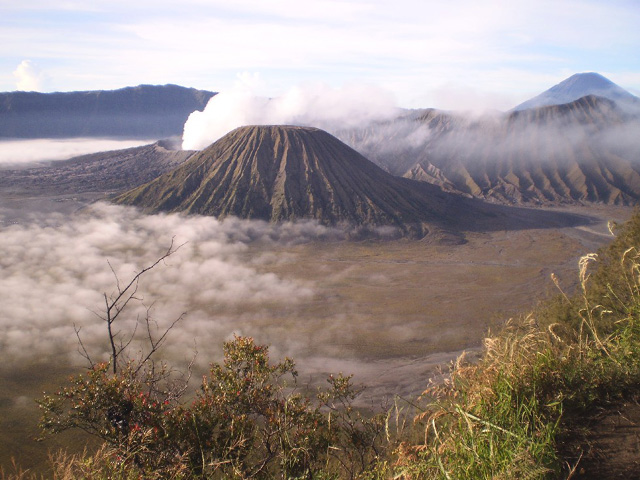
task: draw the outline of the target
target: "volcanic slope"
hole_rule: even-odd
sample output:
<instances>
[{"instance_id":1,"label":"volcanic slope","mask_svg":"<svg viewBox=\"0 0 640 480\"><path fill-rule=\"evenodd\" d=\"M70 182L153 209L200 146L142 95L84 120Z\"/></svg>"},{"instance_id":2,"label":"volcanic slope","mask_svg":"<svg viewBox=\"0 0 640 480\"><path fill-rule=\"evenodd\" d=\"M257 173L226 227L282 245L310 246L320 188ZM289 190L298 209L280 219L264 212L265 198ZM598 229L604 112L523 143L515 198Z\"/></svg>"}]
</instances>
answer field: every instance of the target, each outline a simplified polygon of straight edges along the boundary
<instances>
[{"instance_id":1,"label":"volcanic slope","mask_svg":"<svg viewBox=\"0 0 640 480\"><path fill-rule=\"evenodd\" d=\"M462 193L479 198L513 204L559 204L593 202L634 206L640 199L640 119L611 100L591 95L569 103L472 118L461 114L430 109L412 113L394 124L380 125L342 139L391 173L439 185L445 190ZM408 146L397 139L413 137L420 140ZM395 143L399 149L391 148Z\"/></svg>"},{"instance_id":2,"label":"volcanic slope","mask_svg":"<svg viewBox=\"0 0 640 480\"><path fill-rule=\"evenodd\" d=\"M122 192L138 186L174 169L185 162L195 151L174 150L169 141L160 141L152 144L121 150L103 152L76 157L68 160L51 162L48 166L12 169L2 169L0 173L0 196L10 196L15 197L69 195L91 192L104 194L108 192Z\"/></svg>"},{"instance_id":3,"label":"volcanic slope","mask_svg":"<svg viewBox=\"0 0 640 480\"><path fill-rule=\"evenodd\" d=\"M238 128L196 155L181 167L119 197L116 202L140 206L148 212L165 211L174 212L179 211L221 217L231 216L277 221L312 218L328 225L343 223L374 226L389 225L406 228L420 234L428 223L434 223L442 219L451 200L434 186L426 190L421 185L391 176L352 149L324 131L308 127L280 126L251 126Z\"/></svg>"},{"instance_id":4,"label":"volcanic slope","mask_svg":"<svg viewBox=\"0 0 640 480\"><path fill-rule=\"evenodd\" d=\"M429 240L441 242L460 242L464 230L499 228L524 228L534 226L554 226L581 222L585 220L556 214L496 206L444 192L437 186L390 175L351 148L329 134L316 128L287 126L249 126L236 129L194 156L178 168L116 198L115 203L139 206L149 214L162 211L209 215L221 218L228 216L278 221L312 218L326 225L346 224L365 227L394 226L403 234L415 237L428 236Z\"/></svg>"}]
</instances>

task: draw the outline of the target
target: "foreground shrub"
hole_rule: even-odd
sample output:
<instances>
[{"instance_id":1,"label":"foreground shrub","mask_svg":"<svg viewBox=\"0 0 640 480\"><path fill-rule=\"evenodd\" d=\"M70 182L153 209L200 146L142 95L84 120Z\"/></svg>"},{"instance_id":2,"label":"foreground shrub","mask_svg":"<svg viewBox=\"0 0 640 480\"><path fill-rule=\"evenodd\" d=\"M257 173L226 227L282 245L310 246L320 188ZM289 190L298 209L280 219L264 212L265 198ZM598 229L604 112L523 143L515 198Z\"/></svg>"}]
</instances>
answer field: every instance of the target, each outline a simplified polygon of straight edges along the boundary
<instances>
[{"instance_id":1,"label":"foreground shrub","mask_svg":"<svg viewBox=\"0 0 640 480\"><path fill-rule=\"evenodd\" d=\"M57 478L274 478L537 479L571 476L574 465L567 465L558 455L557 442L574 417L640 391L640 214L636 214L609 249L583 257L579 264L579 290L574 296L564 294L545 310L544 323L534 314L509 322L501 332L486 339L481 360L469 365L462 356L445 382L431 386L422 396L427 405L415 419L422 439L405 438L391 456L390 426L382 414L366 416L353 406L358 393L347 376L329 377L328 388L311 397L297 391L295 364L289 359L271 364L267 349L242 336L224 344L224 362L213 365L198 390L186 402L185 391L157 381L168 378L163 367L156 371L154 363L120 365L117 371L108 364L93 365L86 376L74 377L70 386L41 400L43 429L53 433L76 427L101 438L106 444L97 454L74 457L63 456L55 462Z\"/></svg>"},{"instance_id":2,"label":"foreground shrub","mask_svg":"<svg viewBox=\"0 0 640 480\"><path fill-rule=\"evenodd\" d=\"M314 478L320 473L354 479L372 468L384 449L384 419L383 415L365 416L352 405L358 393L348 377L340 375L328 378L328 387L312 398L296 391L296 372L294 363L289 359L276 363L269 362L268 347L257 345L250 338L238 337L224 345L224 362L214 365L189 403L170 389L159 388L150 372L138 371L133 363L126 364L114 374L107 363L95 365L87 374L73 378L70 385L38 402L43 412L41 427L52 434L75 427L99 437L118 460L123 475L114 478L129 478L132 472L150 479L171 472L178 478L274 478ZM85 458L84 463L97 464Z\"/></svg>"}]
</instances>

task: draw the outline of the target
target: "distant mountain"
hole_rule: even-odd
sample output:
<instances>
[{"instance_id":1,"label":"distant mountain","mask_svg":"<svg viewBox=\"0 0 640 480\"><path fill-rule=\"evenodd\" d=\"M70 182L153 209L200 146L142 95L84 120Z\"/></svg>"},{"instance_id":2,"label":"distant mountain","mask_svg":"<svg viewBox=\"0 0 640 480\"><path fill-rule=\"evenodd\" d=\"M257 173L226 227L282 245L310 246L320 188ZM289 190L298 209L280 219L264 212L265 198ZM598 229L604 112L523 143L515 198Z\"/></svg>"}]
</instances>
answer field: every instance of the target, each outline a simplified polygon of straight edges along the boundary
<instances>
[{"instance_id":1,"label":"distant mountain","mask_svg":"<svg viewBox=\"0 0 640 480\"><path fill-rule=\"evenodd\" d=\"M572 102L588 95L592 95L623 103L630 102L639 102L638 98L598 73L591 72L575 74L537 96L515 107L512 111L518 111L546 106L566 104Z\"/></svg>"},{"instance_id":2,"label":"distant mountain","mask_svg":"<svg viewBox=\"0 0 640 480\"><path fill-rule=\"evenodd\" d=\"M394 122L369 126L367 129L340 134L343 140L391 173L435 184L446 190L482 199L511 204L552 204L598 202L610 204L633 205L640 203L640 119L614 102L601 97L587 96L570 103L478 117L430 109L412 112Z\"/></svg>"},{"instance_id":3,"label":"distant mountain","mask_svg":"<svg viewBox=\"0 0 640 480\"><path fill-rule=\"evenodd\" d=\"M16 92L0 93L0 137L11 138L109 137L118 137L152 139L181 135L185 121L193 111L203 110L209 99L216 93L173 85L156 86L142 85L116 90L85 91L60 93Z\"/></svg>"}]
</instances>

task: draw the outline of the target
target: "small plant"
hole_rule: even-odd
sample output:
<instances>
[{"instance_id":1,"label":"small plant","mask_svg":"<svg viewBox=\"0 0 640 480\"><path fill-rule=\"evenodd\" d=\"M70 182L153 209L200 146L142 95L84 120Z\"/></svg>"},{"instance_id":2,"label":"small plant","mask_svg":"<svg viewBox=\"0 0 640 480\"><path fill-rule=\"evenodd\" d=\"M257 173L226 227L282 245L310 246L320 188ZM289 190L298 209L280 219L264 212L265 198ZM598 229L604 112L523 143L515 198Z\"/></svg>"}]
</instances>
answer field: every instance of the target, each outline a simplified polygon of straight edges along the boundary
<instances>
[{"instance_id":1,"label":"small plant","mask_svg":"<svg viewBox=\"0 0 640 480\"><path fill-rule=\"evenodd\" d=\"M272 363L267 346L258 345L250 337L237 337L225 343L222 363L214 363L196 391L187 393L188 378L177 388L169 380L167 365L152 360L169 330L156 342L149 333L150 354L125 362L128 342L116 344L109 328L113 360L119 362L116 370L111 363L93 363L86 374L74 377L68 386L40 401L43 429L52 433L76 427L99 437L104 443L99 452L72 457L62 455L53 462L57 478L164 478L187 479L197 478L412 479L544 479L572 475L576 465L567 465L557 451L558 438L566 432L573 417L640 391L640 212L608 250L583 257L579 264L579 291L572 297L563 293L552 308L538 310L547 316L541 324L534 313L511 321L497 334L485 339L483 357L472 365L460 357L445 382L430 386L423 394L424 409L414 420L421 433L420 441L408 437L417 431L403 427L400 418L395 421L402 440L391 453L396 440L390 433L390 415L369 415L353 405L360 391L353 386L351 376L329 376L328 387L311 396L299 392L295 364L290 358ZM119 298L134 298L135 290L118 289Z\"/></svg>"},{"instance_id":2,"label":"small plant","mask_svg":"<svg viewBox=\"0 0 640 480\"><path fill-rule=\"evenodd\" d=\"M41 427L46 433L53 434L72 429L79 429L99 438L104 445L96 454L73 457L64 456L53 464L87 478L251 478L355 478L375 469L380 454L384 449L384 416L366 416L352 405L358 394L349 377L341 375L328 377L328 387L311 396L298 393L296 364L289 358L271 363L267 346L257 345L250 337L237 337L223 344L223 362L213 364L197 390L188 393L190 369L178 379L165 362L156 360L163 342L180 317L160 335L154 335L149 314L142 320L147 336L147 351L131 357L129 351L134 332L127 336L115 327L131 302L142 301L136 296L141 276L178 251L172 244L158 260L135 275L129 283L122 285L115 274L117 291L112 295L105 294L105 314L98 316L104 321L111 354L109 362L95 363L82 341L77 328L80 351L90 364L87 373L72 377L69 385L38 401L42 412Z\"/></svg>"}]
</instances>

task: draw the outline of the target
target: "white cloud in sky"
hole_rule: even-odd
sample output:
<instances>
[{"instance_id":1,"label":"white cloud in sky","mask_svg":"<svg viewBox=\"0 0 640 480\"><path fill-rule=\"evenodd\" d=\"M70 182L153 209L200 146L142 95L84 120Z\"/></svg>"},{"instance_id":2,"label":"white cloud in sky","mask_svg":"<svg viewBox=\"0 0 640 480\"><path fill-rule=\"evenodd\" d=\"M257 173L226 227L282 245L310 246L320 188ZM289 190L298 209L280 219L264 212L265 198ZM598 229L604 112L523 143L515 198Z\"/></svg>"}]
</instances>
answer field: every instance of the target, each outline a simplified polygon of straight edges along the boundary
<instances>
[{"instance_id":1,"label":"white cloud in sky","mask_svg":"<svg viewBox=\"0 0 640 480\"><path fill-rule=\"evenodd\" d=\"M3 2L4 20L0 18L0 60L18 55L35 59L56 79L57 90L111 88L141 83L176 83L219 91L231 88L239 71L260 72L273 88L269 95L278 95L302 81L315 80L335 86L354 81L366 81L392 90L402 106L451 108L445 101L440 105L415 104L430 98L439 101L432 91L447 85L478 92L473 96L479 104L490 103L492 97L506 95L514 98L514 104L557 83L572 73L583 71L609 72L622 79L633 78L640 70L637 48L640 44L640 9L633 0L602 2L594 0L541 1L471 0L432 1L400 0L395 2L352 0L345 1L311 0L303 2L243 0L236 2L188 0L179 4L167 1L70 2L55 7L49 2L38 0L23 2ZM640 89L637 79L621 87ZM533 79L523 84L516 80L530 74ZM499 71L506 75L496 82L494 72ZM552 83L541 83L547 77L553 77Z\"/></svg>"},{"instance_id":2,"label":"white cloud in sky","mask_svg":"<svg viewBox=\"0 0 640 480\"><path fill-rule=\"evenodd\" d=\"M44 74L29 60L23 60L13 73L16 81L16 89L22 91L39 91L43 89Z\"/></svg>"},{"instance_id":3,"label":"white cloud in sky","mask_svg":"<svg viewBox=\"0 0 640 480\"><path fill-rule=\"evenodd\" d=\"M360 84L346 85L340 88L333 88L325 84L317 83L292 88L280 96L271 99L257 94L262 84L256 76L248 77L244 74L234 88L213 97L202 112L197 111L192 113L185 124L183 138L183 148L188 150L195 149L202 149L237 127L248 125L288 124L318 127L333 132L340 129L358 126L377 120L383 120L395 117L398 113L395 99L390 92L373 86Z\"/></svg>"}]
</instances>

